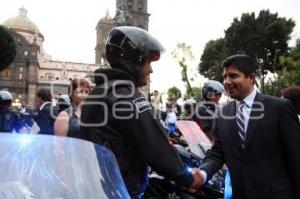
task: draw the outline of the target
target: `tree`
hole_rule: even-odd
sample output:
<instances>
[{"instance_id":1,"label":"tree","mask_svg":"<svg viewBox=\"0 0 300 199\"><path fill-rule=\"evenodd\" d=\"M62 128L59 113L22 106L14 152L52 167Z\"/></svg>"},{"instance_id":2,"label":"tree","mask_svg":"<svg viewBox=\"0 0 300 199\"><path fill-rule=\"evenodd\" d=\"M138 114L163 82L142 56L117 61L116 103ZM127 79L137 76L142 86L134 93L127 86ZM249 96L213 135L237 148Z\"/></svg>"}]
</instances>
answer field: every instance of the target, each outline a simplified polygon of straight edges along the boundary
<instances>
[{"instance_id":1,"label":"tree","mask_svg":"<svg viewBox=\"0 0 300 199\"><path fill-rule=\"evenodd\" d=\"M174 87L169 88L168 91L168 98L173 97L171 96L175 96L177 100L178 99L181 98L182 95L180 89L178 89L178 88L174 86Z\"/></svg>"},{"instance_id":2,"label":"tree","mask_svg":"<svg viewBox=\"0 0 300 199\"><path fill-rule=\"evenodd\" d=\"M192 89L195 99L197 102L202 100L202 88L198 87L192 87Z\"/></svg>"},{"instance_id":3,"label":"tree","mask_svg":"<svg viewBox=\"0 0 300 199\"><path fill-rule=\"evenodd\" d=\"M236 18L235 17L230 27L225 31L225 37L217 40L210 41L207 43L200 61L199 68L199 72L210 79L220 80L220 68L218 66L227 56L239 53L244 53L254 58L259 62L258 66L260 70L261 88L262 92L264 92L264 78L267 71L275 72L280 68L278 59L282 55L286 54L289 49L287 43L293 30L295 23L292 19L287 19L283 17L278 17L278 13L272 13L268 10L261 10L256 18L254 11L253 13L243 13L240 19Z\"/></svg>"},{"instance_id":4,"label":"tree","mask_svg":"<svg viewBox=\"0 0 300 199\"><path fill-rule=\"evenodd\" d=\"M211 79L221 81L223 80L222 73L221 63L228 55L226 48L226 42L224 38L222 38L215 40L211 40L206 44L202 55L200 59L200 62L198 66L199 73L205 77Z\"/></svg>"},{"instance_id":5,"label":"tree","mask_svg":"<svg viewBox=\"0 0 300 199\"><path fill-rule=\"evenodd\" d=\"M300 86L300 39L298 39L296 43L295 49L294 47L291 52L291 57L293 58L294 62L294 66L295 70L294 71L294 75L295 75L293 83Z\"/></svg>"},{"instance_id":6,"label":"tree","mask_svg":"<svg viewBox=\"0 0 300 199\"><path fill-rule=\"evenodd\" d=\"M5 68L9 66L9 65L14 59L16 55L16 45L14 40L12 36L8 30L3 26L0 25L0 71L4 70Z\"/></svg>"},{"instance_id":7,"label":"tree","mask_svg":"<svg viewBox=\"0 0 300 199\"><path fill-rule=\"evenodd\" d=\"M242 52L248 55L257 59L259 66L261 77L261 82L262 92L264 92L264 81L265 75L267 71L274 72L278 69L279 66L277 61L279 54L283 54L287 53L288 49L288 41L295 25L295 22L291 19L287 19L283 17L278 17L277 13L272 13L268 10L261 10L257 18L254 13L246 13L242 15L240 20L235 18L231 25L225 32L226 46L229 54L235 54L238 52Z\"/></svg>"},{"instance_id":8,"label":"tree","mask_svg":"<svg viewBox=\"0 0 300 199\"><path fill-rule=\"evenodd\" d=\"M275 92L283 88L285 88L291 85L300 85L300 40L298 39L295 47L291 48L291 51L286 54L279 57L279 67L276 71L277 76L273 80L269 80L266 85L266 93L273 95Z\"/></svg>"},{"instance_id":9,"label":"tree","mask_svg":"<svg viewBox=\"0 0 300 199\"><path fill-rule=\"evenodd\" d=\"M300 85L300 39L298 39L296 43L296 46L292 48L290 52L285 56L280 56L279 61L280 70L279 68L277 71L279 82L282 81L282 87L286 87L293 84Z\"/></svg>"},{"instance_id":10,"label":"tree","mask_svg":"<svg viewBox=\"0 0 300 199\"><path fill-rule=\"evenodd\" d=\"M178 62L181 68L182 81L186 83L187 91L188 95L189 94L192 92L192 88L190 83L190 79L187 72L188 70L188 65L187 61L189 60L193 60L194 58L191 48L192 47L184 43L178 43L177 46L177 48L173 50L171 54L172 54L173 58L175 58Z\"/></svg>"}]
</instances>

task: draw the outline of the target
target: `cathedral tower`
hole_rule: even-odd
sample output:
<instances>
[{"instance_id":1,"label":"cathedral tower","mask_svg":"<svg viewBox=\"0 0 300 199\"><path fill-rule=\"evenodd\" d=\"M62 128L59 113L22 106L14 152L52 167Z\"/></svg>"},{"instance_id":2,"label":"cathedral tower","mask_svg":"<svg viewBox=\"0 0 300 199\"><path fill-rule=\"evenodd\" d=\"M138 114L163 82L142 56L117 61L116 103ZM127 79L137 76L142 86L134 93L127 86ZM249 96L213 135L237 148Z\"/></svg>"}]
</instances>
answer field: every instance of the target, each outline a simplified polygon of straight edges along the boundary
<instances>
[{"instance_id":1,"label":"cathedral tower","mask_svg":"<svg viewBox=\"0 0 300 199\"><path fill-rule=\"evenodd\" d=\"M104 17L100 19L96 27L97 37L97 43L95 49L96 54L95 59L96 64L105 64L106 60L105 55L105 45L108 34L111 29L116 26L126 25L139 27L148 30L148 24L150 15L147 11L147 0L116 0L116 10L115 17L111 18L108 11Z\"/></svg>"},{"instance_id":2,"label":"cathedral tower","mask_svg":"<svg viewBox=\"0 0 300 199\"><path fill-rule=\"evenodd\" d=\"M112 19L107 9L106 15L102 18L99 21L96 27L97 35L96 41L97 43L95 49L96 56L94 57L96 58L95 63L98 64L105 64L106 60L105 55L105 45L108 34L112 27L113 28L115 25L115 20Z\"/></svg>"},{"instance_id":3,"label":"cathedral tower","mask_svg":"<svg viewBox=\"0 0 300 199\"><path fill-rule=\"evenodd\" d=\"M139 27L148 30L149 15L147 11L147 0L116 0L116 5L117 9L116 12L118 12L118 10L123 10L128 13L131 18L131 20L125 25L129 25Z\"/></svg>"}]
</instances>

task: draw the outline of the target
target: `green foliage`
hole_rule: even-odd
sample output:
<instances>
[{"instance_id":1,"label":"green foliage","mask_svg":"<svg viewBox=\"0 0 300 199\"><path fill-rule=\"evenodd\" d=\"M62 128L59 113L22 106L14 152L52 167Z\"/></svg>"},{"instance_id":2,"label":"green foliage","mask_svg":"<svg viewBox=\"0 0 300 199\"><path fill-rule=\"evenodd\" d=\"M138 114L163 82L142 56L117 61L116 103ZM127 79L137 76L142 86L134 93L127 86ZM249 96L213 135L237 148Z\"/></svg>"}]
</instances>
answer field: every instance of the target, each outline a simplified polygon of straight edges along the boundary
<instances>
[{"instance_id":1,"label":"green foliage","mask_svg":"<svg viewBox=\"0 0 300 199\"><path fill-rule=\"evenodd\" d=\"M211 40L207 43L205 47L202 55L200 59L200 62L198 66L199 73L205 77L211 79L222 81L222 69L221 64L222 62L228 55L226 48L226 42L224 38L222 38L215 40Z\"/></svg>"},{"instance_id":2,"label":"green foliage","mask_svg":"<svg viewBox=\"0 0 300 199\"><path fill-rule=\"evenodd\" d=\"M300 85L300 40L297 40L297 42L296 46L291 49L290 53L286 56L281 56L279 60L279 64L280 68L277 72L280 81L282 81L282 86L287 87L287 86L297 84L295 85Z\"/></svg>"},{"instance_id":3,"label":"green foliage","mask_svg":"<svg viewBox=\"0 0 300 199\"><path fill-rule=\"evenodd\" d=\"M192 87L192 92L194 95L195 99L197 102L202 100L202 89L199 87Z\"/></svg>"},{"instance_id":4,"label":"green foliage","mask_svg":"<svg viewBox=\"0 0 300 199\"><path fill-rule=\"evenodd\" d=\"M298 39L296 43L296 46L292 49L290 54L294 61L294 68L295 66L296 70L300 70L300 39ZM299 80L297 81L300 81L300 77Z\"/></svg>"},{"instance_id":5,"label":"green foliage","mask_svg":"<svg viewBox=\"0 0 300 199\"><path fill-rule=\"evenodd\" d=\"M175 96L177 100L178 99L181 98L182 95L180 90L176 87L175 86L168 89L168 98Z\"/></svg>"},{"instance_id":6,"label":"green foliage","mask_svg":"<svg viewBox=\"0 0 300 199\"><path fill-rule=\"evenodd\" d=\"M191 93L192 91L191 85L190 83L191 79L188 76L188 72L187 74L188 68L187 60L193 60L194 58L194 56L192 52L191 46L186 44L187 43L178 43L177 46L177 48L173 50L171 54L172 54L173 58L174 58L178 61L180 68L181 66L181 71L182 81L187 84L186 85L187 89L187 93Z\"/></svg>"},{"instance_id":7,"label":"green foliage","mask_svg":"<svg viewBox=\"0 0 300 199\"><path fill-rule=\"evenodd\" d=\"M260 63L264 74L268 71L273 72L279 65L275 65L277 54L279 49L281 54L287 53L288 47L288 41L295 25L295 23L292 19L288 19L280 17L279 18L277 13L272 13L268 10L262 10L256 18L255 13L246 13L242 14L241 19L235 18L231 25L225 32L225 36L226 44L229 54L235 54L238 52L243 52L248 55L257 59Z\"/></svg>"},{"instance_id":8,"label":"green foliage","mask_svg":"<svg viewBox=\"0 0 300 199\"><path fill-rule=\"evenodd\" d=\"M267 82L266 87L266 93L273 95L275 92L283 88L285 88L291 85L299 85L300 87L300 40L298 40L296 46L293 48L291 50L287 55L279 57L279 67L276 72L277 75L275 79L271 81L271 80Z\"/></svg>"},{"instance_id":9,"label":"green foliage","mask_svg":"<svg viewBox=\"0 0 300 199\"><path fill-rule=\"evenodd\" d=\"M3 26L0 25L0 71L1 71L8 67L9 65L14 59L16 55L16 45L14 40L12 36L8 30Z\"/></svg>"},{"instance_id":10,"label":"green foliage","mask_svg":"<svg viewBox=\"0 0 300 199\"><path fill-rule=\"evenodd\" d=\"M262 90L264 90L264 76L268 71L273 72L280 70L281 68L278 60L279 56L284 55L288 52L288 41L295 25L294 20L282 17L278 17L278 13L272 13L268 10L261 10L256 18L254 11L253 13L243 13L240 19L236 18L235 17L230 27L225 31L225 37L217 40L212 40L207 43L200 61L199 68L199 73L210 79L222 80L221 74L220 63L228 56L239 53L244 53L254 58L259 62L259 66L261 73Z\"/></svg>"}]
</instances>

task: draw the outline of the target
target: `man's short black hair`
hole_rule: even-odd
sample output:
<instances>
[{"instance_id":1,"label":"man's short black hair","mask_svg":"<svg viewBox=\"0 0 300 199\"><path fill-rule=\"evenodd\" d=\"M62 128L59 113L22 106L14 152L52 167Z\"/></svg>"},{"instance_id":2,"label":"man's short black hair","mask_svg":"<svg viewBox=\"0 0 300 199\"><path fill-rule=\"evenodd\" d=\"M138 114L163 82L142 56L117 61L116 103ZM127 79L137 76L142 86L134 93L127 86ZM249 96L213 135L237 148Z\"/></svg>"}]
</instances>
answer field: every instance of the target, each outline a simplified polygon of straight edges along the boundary
<instances>
[{"instance_id":1,"label":"man's short black hair","mask_svg":"<svg viewBox=\"0 0 300 199\"><path fill-rule=\"evenodd\" d=\"M51 90L46 88L42 88L38 90L36 94L38 98L39 96L44 102L49 101L51 101L52 96L50 91Z\"/></svg>"},{"instance_id":2,"label":"man's short black hair","mask_svg":"<svg viewBox=\"0 0 300 199\"><path fill-rule=\"evenodd\" d=\"M235 54L237 55L233 55L225 59L222 63L222 67L225 68L229 67L230 66L234 66L237 68L248 77L251 73L256 73L257 65L254 59L247 55L243 54Z\"/></svg>"}]
</instances>

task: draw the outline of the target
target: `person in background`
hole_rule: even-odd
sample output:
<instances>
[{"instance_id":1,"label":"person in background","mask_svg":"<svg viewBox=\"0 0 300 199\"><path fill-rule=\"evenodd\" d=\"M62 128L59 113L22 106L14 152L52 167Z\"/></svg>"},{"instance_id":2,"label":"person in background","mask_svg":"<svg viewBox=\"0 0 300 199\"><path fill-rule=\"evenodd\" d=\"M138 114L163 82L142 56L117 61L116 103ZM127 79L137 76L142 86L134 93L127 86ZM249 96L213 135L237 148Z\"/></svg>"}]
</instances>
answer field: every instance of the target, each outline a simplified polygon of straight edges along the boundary
<instances>
[{"instance_id":1,"label":"person in background","mask_svg":"<svg viewBox=\"0 0 300 199\"><path fill-rule=\"evenodd\" d=\"M54 123L57 116L58 112L56 107L52 105L51 101L52 97L50 90L45 88L42 88L37 91L36 96L37 113L33 116L33 118L39 127L40 129L38 133L39 134L44 134L53 135L54 133Z\"/></svg>"},{"instance_id":2,"label":"person in background","mask_svg":"<svg viewBox=\"0 0 300 199\"><path fill-rule=\"evenodd\" d=\"M72 105L71 106L71 101L69 95L61 95L58 100L57 103L58 113L60 113L60 112L65 110L71 107Z\"/></svg>"},{"instance_id":3,"label":"person in background","mask_svg":"<svg viewBox=\"0 0 300 199\"><path fill-rule=\"evenodd\" d=\"M211 141L212 139L211 131L214 119L219 108L219 102L221 97L224 92L224 87L220 82L213 80L208 80L204 85L202 89L202 97L204 100L196 105L196 108L195 113L192 117L192 120L196 122L207 136Z\"/></svg>"},{"instance_id":4,"label":"person in background","mask_svg":"<svg viewBox=\"0 0 300 199\"><path fill-rule=\"evenodd\" d=\"M54 94L53 94L51 102L52 102L52 106L57 106L57 104L58 100L61 95L62 94L58 92L54 92Z\"/></svg>"},{"instance_id":5,"label":"person in background","mask_svg":"<svg viewBox=\"0 0 300 199\"><path fill-rule=\"evenodd\" d=\"M291 86L285 89L284 98L289 99L292 103L298 115L299 119L300 119L300 86Z\"/></svg>"},{"instance_id":6,"label":"person in background","mask_svg":"<svg viewBox=\"0 0 300 199\"><path fill-rule=\"evenodd\" d=\"M7 91L1 90L0 93L0 132L8 132L10 133L14 131L14 129L17 133L18 129L18 123L19 117L18 112L14 110L11 108L12 100L13 99L11 93Z\"/></svg>"},{"instance_id":7,"label":"person in background","mask_svg":"<svg viewBox=\"0 0 300 199\"><path fill-rule=\"evenodd\" d=\"M26 133L31 133L31 128L34 122L33 118L33 114L31 108L29 108L26 100L22 100L21 102L21 106L18 110L19 116L19 121L20 127L19 132Z\"/></svg>"},{"instance_id":8,"label":"person in background","mask_svg":"<svg viewBox=\"0 0 300 199\"><path fill-rule=\"evenodd\" d=\"M21 105L18 110L19 113L31 113L32 112L31 108L28 107L28 104L26 100L22 100L21 103Z\"/></svg>"},{"instance_id":9,"label":"person in background","mask_svg":"<svg viewBox=\"0 0 300 199\"><path fill-rule=\"evenodd\" d=\"M79 137L80 125L81 107L86 97L90 91L90 86L88 82L84 79L78 79L76 78L72 80L68 90L69 90L69 93L72 106L67 109L60 112L56 120L54 125L54 129L55 135L64 136L75 137ZM89 114L93 114L92 112Z\"/></svg>"},{"instance_id":10,"label":"person in background","mask_svg":"<svg viewBox=\"0 0 300 199\"><path fill-rule=\"evenodd\" d=\"M195 98L195 94L191 92L190 97L189 96L185 96L183 102L183 114L182 114L180 119L187 120L191 120L194 114L195 114L195 110L197 102Z\"/></svg>"},{"instance_id":11,"label":"person in background","mask_svg":"<svg viewBox=\"0 0 300 199\"><path fill-rule=\"evenodd\" d=\"M181 118L181 119L186 120L192 120L193 115L194 117L196 105L198 103L194 103L196 102L190 100L186 100L184 103L184 107L183 105L184 110L184 114Z\"/></svg>"},{"instance_id":12,"label":"person in background","mask_svg":"<svg viewBox=\"0 0 300 199\"><path fill-rule=\"evenodd\" d=\"M162 97L160 93L156 90L153 92L153 96L151 96L151 103L153 107L159 110L162 108L160 107L162 103Z\"/></svg>"},{"instance_id":13,"label":"person in background","mask_svg":"<svg viewBox=\"0 0 300 199\"><path fill-rule=\"evenodd\" d=\"M167 110L167 115L165 121L165 126L167 130L170 137L174 137L172 136L174 135L176 131L176 127L177 117L173 109L171 104L167 104L166 106Z\"/></svg>"},{"instance_id":14,"label":"person in background","mask_svg":"<svg viewBox=\"0 0 300 199\"><path fill-rule=\"evenodd\" d=\"M276 97L283 98L284 97L285 89L287 88L280 88L276 90L275 95Z\"/></svg>"},{"instance_id":15,"label":"person in background","mask_svg":"<svg viewBox=\"0 0 300 199\"><path fill-rule=\"evenodd\" d=\"M172 108L172 111L175 112L176 116L180 116L182 112L182 110L181 106L177 103L177 99L176 96L172 95L173 96L170 96L167 103L166 102L166 107L169 106L173 107Z\"/></svg>"}]
</instances>

